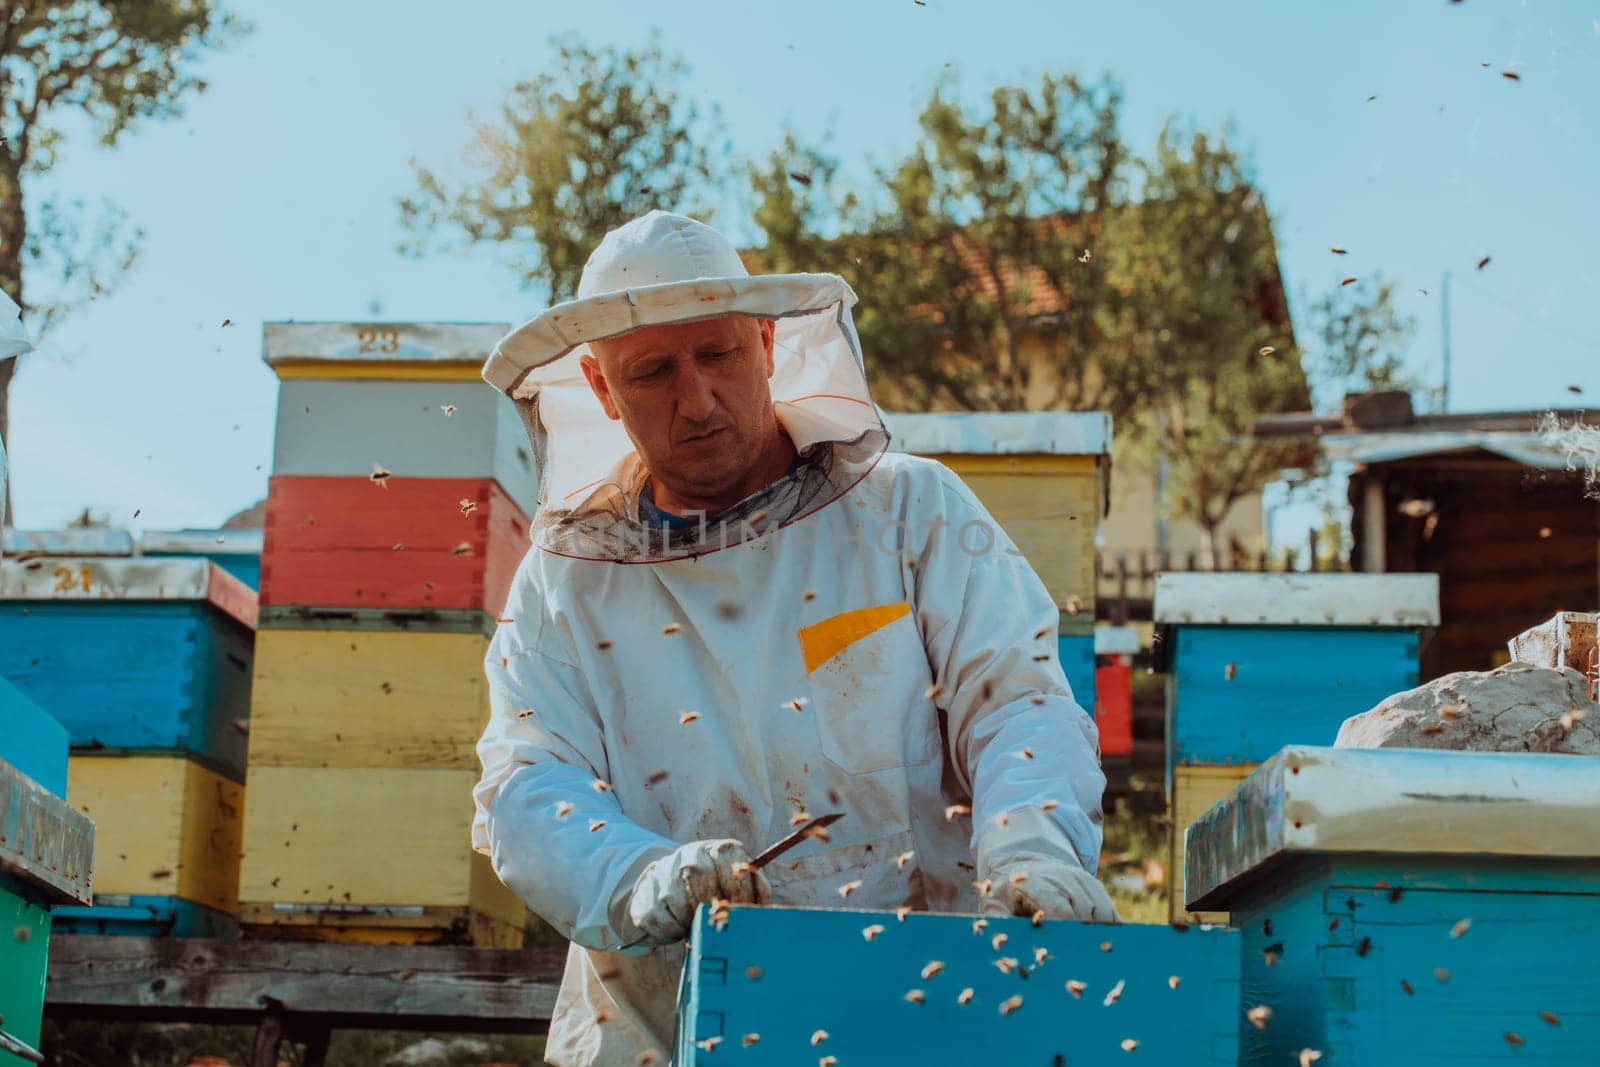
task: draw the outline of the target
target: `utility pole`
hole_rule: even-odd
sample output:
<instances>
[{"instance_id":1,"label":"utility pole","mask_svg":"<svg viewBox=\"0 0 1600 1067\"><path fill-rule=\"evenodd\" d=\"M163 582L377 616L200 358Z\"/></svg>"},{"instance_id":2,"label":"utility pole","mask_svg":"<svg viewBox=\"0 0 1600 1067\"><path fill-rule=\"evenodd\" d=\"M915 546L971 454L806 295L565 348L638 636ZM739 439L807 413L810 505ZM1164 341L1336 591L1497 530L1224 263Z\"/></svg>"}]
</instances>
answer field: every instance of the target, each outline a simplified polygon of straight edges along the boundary
<instances>
[{"instance_id":1,"label":"utility pole","mask_svg":"<svg viewBox=\"0 0 1600 1067\"><path fill-rule=\"evenodd\" d=\"M1445 270L1442 277L1441 293L1442 382L1441 413L1449 412L1452 369L1452 359L1450 321L1450 272Z\"/></svg>"}]
</instances>

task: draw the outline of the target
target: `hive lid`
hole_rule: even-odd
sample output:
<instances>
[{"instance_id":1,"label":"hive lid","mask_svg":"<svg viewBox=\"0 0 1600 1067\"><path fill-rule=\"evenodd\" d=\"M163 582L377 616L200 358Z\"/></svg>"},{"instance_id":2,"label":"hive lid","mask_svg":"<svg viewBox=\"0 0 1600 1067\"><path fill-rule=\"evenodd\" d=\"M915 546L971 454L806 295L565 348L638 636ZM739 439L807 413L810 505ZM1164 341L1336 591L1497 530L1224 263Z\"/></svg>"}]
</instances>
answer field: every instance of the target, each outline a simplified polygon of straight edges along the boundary
<instances>
[{"instance_id":1,"label":"hive lid","mask_svg":"<svg viewBox=\"0 0 1600 1067\"><path fill-rule=\"evenodd\" d=\"M140 550L147 554L216 556L221 555L261 555L264 544L264 531L260 529L185 529L172 531L145 531L140 538Z\"/></svg>"},{"instance_id":2,"label":"hive lid","mask_svg":"<svg viewBox=\"0 0 1600 1067\"><path fill-rule=\"evenodd\" d=\"M1187 830L1185 876L1190 910L1230 910L1244 884L1265 868L1295 856L1315 854L1456 855L1600 858L1600 760L1568 755L1289 746L1270 759Z\"/></svg>"},{"instance_id":3,"label":"hive lid","mask_svg":"<svg viewBox=\"0 0 1600 1067\"><path fill-rule=\"evenodd\" d=\"M1097 655L1137 655L1141 649L1141 644L1138 628L1130 625L1097 625L1094 630L1094 650Z\"/></svg>"},{"instance_id":4,"label":"hive lid","mask_svg":"<svg viewBox=\"0 0 1600 1067\"><path fill-rule=\"evenodd\" d=\"M1440 623L1438 574L1262 573L1240 572L1171 572L1157 574L1154 598L1154 619L1159 624L1403 627L1436 626Z\"/></svg>"},{"instance_id":5,"label":"hive lid","mask_svg":"<svg viewBox=\"0 0 1600 1067\"><path fill-rule=\"evenodd\" d=\"M478 381L483 360L509 328L505 323L423 323L295 322L263 324L263 360L282 377L356 378L447 377Z\"/></svg>"},{"instance_id":6,"label":"hive lid","mask_svg":"<svg viewBox=\"0 0 1600 1067\"><path fill-rule=\"evenodd\" d=\"M132 534L124 529L96 527L46 530L20 530L8 528L3 531L3 555L23 555L127 556L133 554L134 546Z\"/></svg>"},{"instance_id":7,"label":"hive lid","mask_svg":"<svg viewBox=\"0 0 1600 1067\"><path fill-rule=\"evenodd\" d=\"M99 558L79 556L43 556L25 560L0 560L0 601L202 601L254 630L257 624L257 593L205 557L144 558Z\"/></svg>"},{"instance_id":8,"label":"hive lid","mask_svg":"<svg viewBox=\"0 0 1600 1067\"><path fill-rule=\"evenodd\" d=\"M1033 454L1105 456L1112 448L1112 417L1105 412L882 413L891 436L890 450L919 455L1008 455Z\"/></svg>"}]
</instances>

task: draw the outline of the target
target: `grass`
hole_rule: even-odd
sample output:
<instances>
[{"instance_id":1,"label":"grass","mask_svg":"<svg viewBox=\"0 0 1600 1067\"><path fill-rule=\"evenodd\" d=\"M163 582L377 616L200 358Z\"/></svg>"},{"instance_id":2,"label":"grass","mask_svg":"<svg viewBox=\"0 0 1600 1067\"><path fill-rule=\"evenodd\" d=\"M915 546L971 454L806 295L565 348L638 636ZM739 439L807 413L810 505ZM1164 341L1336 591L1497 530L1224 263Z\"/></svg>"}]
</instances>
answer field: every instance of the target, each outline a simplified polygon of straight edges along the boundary
<instances>
[{"instance_id":1,"label":"grass","mask_svg":"<svg viewBox=\"0 0 1600 1067\"><path fill-rule=\"evenodd\" d=\"M1169 900L1171 883L1169 831L1165 817L1158 806L1160 794L1158 790L1153 797L1137 794L1132 799L1120 798L1107 810L1104 826L1103 862L1099 873L1123 921L1133 923L1165 923L1169 921ZM1122 888L1112 883L1116 874L1136 872L1145 877L1145 889Z\"/></svg>"}]
</instances>

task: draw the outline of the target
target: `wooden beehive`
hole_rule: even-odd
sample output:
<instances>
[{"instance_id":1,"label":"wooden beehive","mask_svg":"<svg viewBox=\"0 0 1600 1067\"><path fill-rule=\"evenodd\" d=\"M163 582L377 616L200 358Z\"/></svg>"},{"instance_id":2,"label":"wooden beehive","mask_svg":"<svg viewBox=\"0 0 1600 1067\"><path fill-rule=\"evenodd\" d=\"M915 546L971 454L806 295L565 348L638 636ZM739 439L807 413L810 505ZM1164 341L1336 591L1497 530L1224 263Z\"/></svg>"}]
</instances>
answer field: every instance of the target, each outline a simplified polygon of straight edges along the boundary
<instances>
[{"instance_id":1,"label":"wooden beehive","mask_svg":"<svg viewBox=\"0 0 1600 1067\"><path fill-rule=\"evenodd\" d=\"M1344 719L1372 708L1384 698L1417 685L1420 632L1439 621L1436 575L1259 573L1165 573L1157 577L1154 611L1168 674L1168 764L1258 764L1286 744L1331 743Z\"/></svg>"},{"instance_id":2,"label":"wooden beehive","mask_svg":"<svg viewBox=\"0 0 1600 1067\"><path fill-rule=\"evenodd\" d=\"M1439 620L1436 575L1253 573L1168 573L1157 577L1154 611L1168 674L1167 729L1167 784L1172 817L1173 894L1170 903L1173 917L1183 914L1183 830L1263 761L1286 744L1331 743L1345 719L1419 683L1421 629Z\"/></svg>"},{"instance_id":3,"label":"wooden beehive","mask_svg":"<svg viewBox=\"0 0 1600 1067\"><path fill-rule=\"evenodd\" d=\"M497 616L504 603L510 581L528 546L528 520L491 479L390 478L378 484L364 477L274 476L270 482L262 562L261 603L267 606L322 606L486 611Z\"/></svg>"},{"instance_id":4,"label":"wooden beehive","mask_svg":"<svg viewBox=\"0 0 1600 1067\"><path fill-rule=\"evenodd\" d=\"M1111 418L1105 413L1008 413L886 414L892 449L939 460L959 474L1039 574L1061 611L1061 634L1090 635L1095 618L1096 536L1108 506Z\"/></svg>"},{"instance_id":5,"label":"wooden beehive","mask_svg":"<svg viewBox=\"0 0 1600 1067\"><path fill-rule=\"evenodd\" d=\"M1294 746L1276 755L1188 832L1189 907L1228 910L1243 937L1241 981L1247 1009L1261 1003L1272 1008L1269 1026L1242 1028L1241 1064L1289 1062L1309 1047L1333 1064L1507 1062L1590 1063L1600 1045L1600 979L1593 965L1600 948L1600 775L1593 761L1573 756Z\"/></svg>"},{"instance_id":6,"label":"wooden beehive","mask_svg":"<svg viewBox=\"0 0 1600 1067\"><path fill-rule=\"evenodd\" d=\"M1132 659L1140 650L1138 632L1131 626L1097 626L1094 634L1095 668L1095 700L1094 711L1102 757L1129 758L1133 751L1132 718Z\"/></svg>"},{"instance_id":7,"label":"wooden beehive","mask_svg":"<svg viewBox=\"0 0 1600 1067\"><path fill-rule=\"evenodd\" d=\"M69 931L132 934L164 933L217 936L234 931L237 910L244 789L238 783L185 756L131 756L78 753L71 757L68 798L96 824L94 907L60 909L57 917Z\"/></svg>"},{"instance_id":8,"label":"wooden beehive","mask_svg":"<svg viewBox=\"0 0 1600 1067\"><path fill-rule=\"evenodd\" d=\"M256 594L206 559L41 557L0 561L0 672L66 727L75 749L184 753L237 780L243 780Z\"/></svg>"},{"instance_id":9,"label":"wooden beehive","mask_svg":"<svg viewBox=\"0 0 1600 1067\"><path fill-rule=\"evenodd\" d=\"M379 941L449 941L507 947L521 944L526 907L494 874L487 858L472 849L469 834L476 769L252 766L248 786L249 809L245 823L241 918L252 936Z\"/></svg>"},{"instance_id":10,"label":"wooden beehive","mask_svg":"<svg viewBox=\"0 0 1600 1067\"><path fill-rule=\"evenodd\" d=\"M263 332L263 357L280 379L273 475L368 476L379 466L400 477L493 479L521 510L532 515L538 500L538 473L526 427L509 398L481 381L481 366L509 326L497 323L267 323Z\"/></svg>"},{"instance_id":11,"label":"wooden beehive","mask_svg":"<svg viewBox=\"0 0 1600 1067\"><path fill-rule=\"evenodd\" d=\"M674 1063L690 1067L732 1060L749 1065L812 1064L825 1055L842 1064L923 1065L930 1063L1039 1064L1157 1063L1173 1067L1235 1063L1239 1037L1239 934L1231 930L1048 921L1037 927L1027 918L994 918L975 931L972 916L914 913L900 920L894 912L732 907L720 930L703 907L696 917L679 997ZM1068 980L1084 983L1077 996L1067 990ZM872 925L881 928L871 939L862 934Z\"/></svg>"}]
</instances>

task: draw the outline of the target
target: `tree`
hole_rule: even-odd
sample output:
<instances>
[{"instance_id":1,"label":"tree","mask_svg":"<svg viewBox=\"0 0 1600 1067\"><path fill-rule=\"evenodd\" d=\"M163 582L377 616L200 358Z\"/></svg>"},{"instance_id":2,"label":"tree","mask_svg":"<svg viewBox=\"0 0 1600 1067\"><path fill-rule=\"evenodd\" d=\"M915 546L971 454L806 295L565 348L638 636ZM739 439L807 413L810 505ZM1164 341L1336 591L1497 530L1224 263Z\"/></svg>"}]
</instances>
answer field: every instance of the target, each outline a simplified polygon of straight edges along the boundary
<instances>
[{"instance_id":1,"label":"tree","mask_svg":"<svg viewBox=\"0 0 1600 1067\"><path fill-rule=\"evenodd\" d=\"M976 117L954 104L952 84L941 83L921 113L921 141L905 159L875 175L879 189L868 195L842 189L836 160L789 140L751 174L766 244L760 255L767 269L794 270L835 262L871 289L858 318L865 353L885 400L901 405L966 410L1104 410L1170 473L1166 507L1203 527L1214 562L1217 531L1232 506L1276 476L1288 450L1248 439L1249 426L1260 413L1305 408L1310 396L1283 299L1270 218L1248 163L1222 137L1183 133L1169 123L1150 160L1130 160L1117 132L1119 94L1112 84L1087 85L1072 76L1046 75L1033 88L998 87Z\"/></svg>"},{"instance_id":2,"label":"tree","mask_svg":"<svg viewBox=\"0 0 1600 1067\"><path fill-rule=\"evenodd\" d=\"M103 145L112 146L142 119L176 117L186 97L206 87L193 69L199 58L245 28L210 0L12 0L0 4L0 287L27 310L37 333L84 296L96 296L131 266L138 235L124 236L121 215L113 210L94 225L83 226L83 205L38 198L32 180L56 164L61 143L61 119L75 113L89 117ZM0 359L0 440L9 434L9 389L16 370L16 358ZM24 287L37 268L50 268L62 289L53 297L36 297Z\"/></svg>"},{"instance_id":3,"label":"tree","mask_svg":"<svg viewBox=\"0 0 1600 1067\"><path fill-rule=\"evenodd\" d=\"M1431 387L1407 370L1402 351L1414 328L1414 319L1400 314L1394 303L1394 284L1378 275L1331 289L1311 305L1308 316L1313 337L1318 341L1311 365L1321 407L1336 406L1343 395L1350 392L1398 390L1412 393L1418 400L1439 401L1438 387Z\"/></svg>"},{"instance_id":4,"label":"tree","mask_svg":"<svg viewBox=\"0 0 1600 1067\"><path fill-rule=\"evenodd\" d=\"M712 176L713 142L721 135L717 117L704 115L679 92L684 69L680 60L663 54L656 40L643 50L593 49L570 37L553 40L557 59L551 68L513 86L496 122L474 121L464 160L470 175L460 184L414 162L418 189L400 201L401 220L411 237L401 245L402 254L421 255L454 239L501 244L525 283L542 283L555 301L574 296L584 262L601 234L652 208L705 212Z\"/></svg>"},{"instance_id":5,"label":"tree","mask_svg":"<svg viewBox=\"0 0 1600 1067\"><path fill-rule=\"evenodd\" d=\"M1282 299L1271 220L1249 162L1221 135L1182 131L1169 122L1150 160L1141 163L1142 195L1121 226L1118 273L1127 280L1137 321L1134 329L1164 378L1148 412L1130 426L1151 455L1168 463L1167 505L1175 516L1192 518L1204 532L1210 565L1218 566L1218 531L1234 504L1259 490L1297 457L1297 445L1250 439L1249 428L1259 414L1308 408L1310 392Z\"/></svg>"},{"instance_id":6,"label":"tree","mask_svg":"<svg viewBox=\"0 0 1600 1067\"><path fill-rule=\"evenodd\" d=\"M1000 86L976 112L961 106L953 77L936 86L919 115L920 141L907 155L875 174L875 191L865 195L840 186L837 161L788 137L782 147L750 170L757 222L767 237L760 254L765 270L808 270L827 262L871 288L857 319L866 357L888 400L900 406L972 410L1083 408L1120 409L1130 403L1144 385L1137 362L1107 357L1119 342L1120 296L1095 255L1120 196L1124 149L1117 127L1120 92L1113 83L1085 84L1073 75L1046 74L1033 86Z\"/></svg>"}]
</instances>

